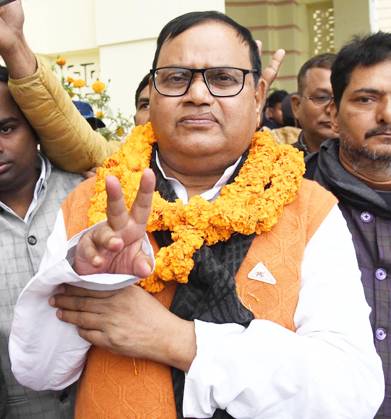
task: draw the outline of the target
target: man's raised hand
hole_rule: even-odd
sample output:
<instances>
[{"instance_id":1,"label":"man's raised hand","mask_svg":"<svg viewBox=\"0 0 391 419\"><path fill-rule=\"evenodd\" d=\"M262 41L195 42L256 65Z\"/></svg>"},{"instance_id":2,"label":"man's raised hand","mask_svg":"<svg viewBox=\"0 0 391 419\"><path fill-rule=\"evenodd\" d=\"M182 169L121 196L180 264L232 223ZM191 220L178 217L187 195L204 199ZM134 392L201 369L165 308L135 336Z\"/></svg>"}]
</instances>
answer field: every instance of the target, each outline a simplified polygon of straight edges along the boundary
<instances>
[{"instance_id":1,"label":"man's raised hand","mask_svg":"<svg viewBox=\"0 0 391 419\"><path fill-rule=\"evenodd\" d=\"M86 233L80 240L76 249L74 268L77 273L84 275L99 273L114 273L131 274L142 278L152 274L152 262L142 249L142 244L144 240L147 222L150 213L155 183L155 177L151 169L146 169L143 174L137 195L129 213L126 208L119 181L115 176L108 176L106 180L107 204L107 221Z\"/></svg>"},{"instance_id":2,"label":"man's raised hand","mask_svg":"<svg viewBox=\"0 0 391 419\"><path fill-rule=\"evenodd\" d=\"M23 30L24 16L22 6L20 0L17 0L9 4L0 7L0 52L7 54L14 46L23 36Z\"/></svg>"},{"instance_id":3,"label":"man's raised hand","mask_svg":"<svg viewBox=\"0 0 391 419\"><path fill-rule=\"evenodd\" d=\"M262 77L266 83L266 89L269 89L272 84L277 76L283 60L285 55L285 50L281 49L277 49L279 50L275 51L270 62L264 69L262 73ZM262 54L262 42L258 40L256 42L258 47L260 58Z\"/></svg>"},{"instance_id":4,"label":"man's raised hand","mask_svg":"<svg viewBox=\"0 0 391 419\"><path fill-rule=\"evenodd\" d=\"M0 54L4 60L8 69L10 77L14 79L20 79L32 75L36 71L37 65L36 58L26 42L23 32L24 16L21 0L16 0L6 5L0 7Z\"/></svg>"}]
</instances>

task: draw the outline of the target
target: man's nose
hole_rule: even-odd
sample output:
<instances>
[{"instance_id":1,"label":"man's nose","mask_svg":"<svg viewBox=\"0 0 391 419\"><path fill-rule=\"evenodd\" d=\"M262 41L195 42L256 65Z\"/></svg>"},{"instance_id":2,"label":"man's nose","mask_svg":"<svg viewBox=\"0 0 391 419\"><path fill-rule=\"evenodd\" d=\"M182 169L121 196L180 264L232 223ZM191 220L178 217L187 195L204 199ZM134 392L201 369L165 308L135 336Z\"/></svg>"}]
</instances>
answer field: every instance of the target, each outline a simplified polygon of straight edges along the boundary
<instances>
[{"instance_id":1,"label":"man's nose","mask_svg":"<svg viewBox=\"0 0 391 419\"><path fill-rule=\"evenodd\" d=\"M211 94L202 75L196 73L194 75L187 93L186 94L187 99L193 103L197 105L207 104L210 105L214 101L214 97Z\"/></svg>"},{"instance_id":2,"label":"man's nose","mask_svg":"<svg viewBox=\"0 0 391 419\"><path fill-rule=\"evenodd\" d=\"M331 107L333 100L332 98L325 106L324 108L324 112L325 112L327 116L330 116L331 111Z\"/></svg>"},{"instance_id":3,"label":"man's nose","mask_svg":"<svg viewBox=\"0 0 391 419\"><path fill-rule=\"evenodd\" d=\"M377 122L380 123L387 124L391 124L391 93L383 96L382 100L379 103L379 105L377 111Z\"/></svg>"}]
</instances>

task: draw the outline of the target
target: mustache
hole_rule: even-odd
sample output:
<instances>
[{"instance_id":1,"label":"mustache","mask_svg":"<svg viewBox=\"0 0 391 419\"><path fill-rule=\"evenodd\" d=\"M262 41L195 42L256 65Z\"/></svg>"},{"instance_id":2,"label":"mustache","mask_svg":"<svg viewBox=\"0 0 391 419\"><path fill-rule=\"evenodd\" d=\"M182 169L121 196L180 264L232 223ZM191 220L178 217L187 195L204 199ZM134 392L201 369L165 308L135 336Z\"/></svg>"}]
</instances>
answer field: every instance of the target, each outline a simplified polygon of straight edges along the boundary
<instances>
[{"instance_id":1,"label":"mustache","mask_svg":"<svg viewBox=\"0 0 391 419\"><path fill-rule=\"evenodd\" d=\"M391 133L391 125L387 124L383 124L385 125L380 125L377 127L366 132L364 138L367 139L373 136L382 135L382 134L386 134L390 135Z\"/></svg>"}]
</instances>

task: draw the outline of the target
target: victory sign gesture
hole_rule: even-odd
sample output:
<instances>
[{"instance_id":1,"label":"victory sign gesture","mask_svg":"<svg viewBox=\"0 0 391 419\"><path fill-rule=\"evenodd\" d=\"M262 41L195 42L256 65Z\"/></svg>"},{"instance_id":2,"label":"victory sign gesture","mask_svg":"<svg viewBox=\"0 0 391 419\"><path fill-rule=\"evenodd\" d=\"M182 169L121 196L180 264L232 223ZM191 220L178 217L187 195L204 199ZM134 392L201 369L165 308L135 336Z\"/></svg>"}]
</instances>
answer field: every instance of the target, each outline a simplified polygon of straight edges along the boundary
<instances>
[{"instance_id":1,"label":"victory sign gesture","mask_svg":"<svg viewBox=\"0 0 391 419\"><path fill-rule=\"evenodd\" d=\"M146 277L152 273L152 262L142 249L142 245L144 240L147 222L150 212L155 183L155 177L151 169L146 169L143 174L138 192L130 212L126 208L120 184L117 178L109 175L106 179L107 205L107 221L86 233L79 242L76 249L74 268L77 273L84 275L99 273L112 273L131 274L142 278Z\"/></svg>"}]
</instances>

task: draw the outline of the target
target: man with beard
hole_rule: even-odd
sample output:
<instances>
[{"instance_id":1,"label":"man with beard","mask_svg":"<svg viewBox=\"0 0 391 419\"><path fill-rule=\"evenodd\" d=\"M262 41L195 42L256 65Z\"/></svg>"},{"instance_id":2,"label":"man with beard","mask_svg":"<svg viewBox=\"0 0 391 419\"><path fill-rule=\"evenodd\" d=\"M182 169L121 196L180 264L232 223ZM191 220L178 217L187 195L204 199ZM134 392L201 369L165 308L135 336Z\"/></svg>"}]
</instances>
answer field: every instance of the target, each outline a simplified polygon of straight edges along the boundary
<instances>
[{"instance_id":1,"label":"man with beard","mask_svg":"<svg viewBox=\"0 0 391 419\"><path fill-rule=\"evenodd\" d=\"M319 153L311 156L307 162L306 176L316 180L331 191L339 200L339 206L342 211L352 235L367 300L372 309L371 320L376 348L382 359L386 382L386 396L377 418L391 418L391 294L389 285L391 276L391 76L391 34L380 32L363 38L356 38L340 50L332 68L331 80L335 103L331 105L331 115L333 127L339 134L339 140L329 140L322 144Z\"/></svg>"}]
</instances>

